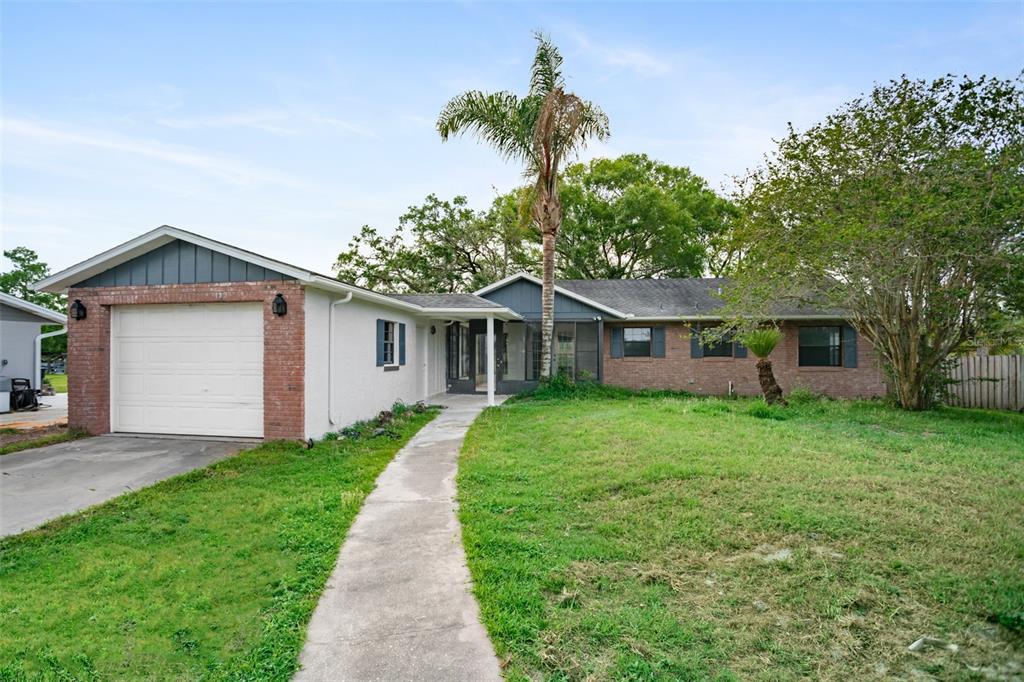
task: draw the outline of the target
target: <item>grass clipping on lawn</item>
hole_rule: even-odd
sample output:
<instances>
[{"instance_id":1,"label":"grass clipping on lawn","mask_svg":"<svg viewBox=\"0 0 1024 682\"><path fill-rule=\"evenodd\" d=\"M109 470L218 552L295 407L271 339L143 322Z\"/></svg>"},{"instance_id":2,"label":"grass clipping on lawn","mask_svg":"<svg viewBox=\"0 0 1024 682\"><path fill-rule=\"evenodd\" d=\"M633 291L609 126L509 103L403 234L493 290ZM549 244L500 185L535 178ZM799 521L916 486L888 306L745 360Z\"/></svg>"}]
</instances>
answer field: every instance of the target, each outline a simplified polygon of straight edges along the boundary
<instances>
[{"instance_id":1,"label":"grass clipping on lawn","mask_svg":"<svg viewBox=\"0 0 1024 682\"><path fill-rule=\"evenodd\" d=\"M484 620L510 679L841 679L935 677L943 679L1012 679L1024 670L1021 632L1024 614L1024 416L952 409L906 414L875 403L808 401L786 408L768 408L762 401L613 396L573 400L519 400L485 413L470 430L463 449L458 480L464 541ZM907 647L924 635L941 640L912 653Z\"/></svg>"},{"instance_id":2,"label":"grass clipping on lawn","mask_svg":"<svg viewBox=\"0 0 1024 682\"><path fill-rule=\"evenodd\" d=\"M0 541L0 680L39 676L48 679L289 679L296 667L307 624L336 559L340 544L378 475L408 439L437 414L434 410L420 414L410 412L391 426L393 437L318 442L310 451L298 443L270 443L196 471L163 482L29 532Z\"/></svg>"}]
</instances>

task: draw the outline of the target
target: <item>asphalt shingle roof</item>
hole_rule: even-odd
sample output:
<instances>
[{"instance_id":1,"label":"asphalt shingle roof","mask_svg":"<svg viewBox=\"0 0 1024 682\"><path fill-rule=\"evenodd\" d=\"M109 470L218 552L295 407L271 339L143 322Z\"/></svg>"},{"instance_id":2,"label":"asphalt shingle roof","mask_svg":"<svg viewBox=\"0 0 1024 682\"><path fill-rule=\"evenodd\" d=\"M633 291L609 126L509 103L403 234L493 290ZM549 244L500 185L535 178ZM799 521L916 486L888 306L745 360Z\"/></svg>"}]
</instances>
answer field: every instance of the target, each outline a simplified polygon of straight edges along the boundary
<instances>
[{"instance_id":1,"label":"asphalt shingle roof","mask_svg":"<svg viewBox=\"0 0 1024 682\"><path fill-rule=\"evenodd\" d=\"M491 308L504 308L501 305L473 294L453 293L449 294L388 294L393 298L424 307L429 308L474 309Z\"/></svg>"},{"instance_id":2,"label":"asphalt shingle roof","mask_svg":"<svg viewBox=\"0 0 1024 682\"><path fill-rule=\"evenodd\" d=\"M701 317L715 314L724 304L719 295L720 290L729 285L726 278L676 278L672 279L573 280L560 280L556 282L557 286L629 315L637 317ZM773 313L782 317L789 315L832 315L836 312L809 306L787 304L778 306Z\"/></svg>"}]
</instances>

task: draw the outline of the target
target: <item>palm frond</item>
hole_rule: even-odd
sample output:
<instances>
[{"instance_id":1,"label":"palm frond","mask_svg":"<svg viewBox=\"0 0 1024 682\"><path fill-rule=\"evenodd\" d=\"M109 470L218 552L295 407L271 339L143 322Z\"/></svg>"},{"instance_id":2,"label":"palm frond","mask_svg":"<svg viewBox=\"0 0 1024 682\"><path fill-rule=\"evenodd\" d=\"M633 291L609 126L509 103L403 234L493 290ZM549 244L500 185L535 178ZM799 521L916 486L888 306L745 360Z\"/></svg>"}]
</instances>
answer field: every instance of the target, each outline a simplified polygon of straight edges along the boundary
<instances>
[{"instance_id":1,"label":"palm frond","mask_svg":"<svg viewBox=\"0 0 1024 682\"><path fill-rule=\"evenodd\" d=\"M586 146L589 139L593 137L604 141L609 135L608 118L599 107L570 93L566 93L559 87L545 97L538 113L533 132L533 153L530 160L533 171L538 174L538 182L550 185L549 190L554 191L558 173L563 162Z\"/></svg>"},{"instance_id":2,"label":"palm frond","mask_svg":"<svg viewBox=\"0 0 1024 682\"><path fill-rule=\"evenodd\" d=\"M561 88L565 85L561 70L563 60L559 50L551 41L549 37L538 31L533 34L538 43L533 64L531 70L530 95L545 96L557 88Z\"/></svg>"},{"instance_id":3,"label":"palm frond","mask_svg":"<svg viewBox=\"0 0 1024 682\"><path fill-rule=\"evenodd\" d=\"M505 158L523 160L528 159L530 152L530 133L533 121L523 121L523 101L510 92L485 93L478 91L468 91L450 100L440 114L436 128L445 142L453 136L469 133L490 144Z\"/></svg>"}]
</instances>

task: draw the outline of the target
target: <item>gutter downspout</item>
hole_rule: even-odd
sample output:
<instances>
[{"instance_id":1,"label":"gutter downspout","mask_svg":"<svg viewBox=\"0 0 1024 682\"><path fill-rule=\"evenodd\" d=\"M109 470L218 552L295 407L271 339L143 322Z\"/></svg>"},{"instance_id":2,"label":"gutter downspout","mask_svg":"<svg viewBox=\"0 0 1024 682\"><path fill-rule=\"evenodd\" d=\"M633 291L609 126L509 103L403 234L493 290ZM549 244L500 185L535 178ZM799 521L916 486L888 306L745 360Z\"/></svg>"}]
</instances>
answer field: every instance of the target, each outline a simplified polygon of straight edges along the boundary
<instances>
[{"instance_id":1,"label":"gutter downspout","mask_svg":"<svg viewBox=\"0 0 1024 682\"><path fill-rule=\"evenodd\" d=\"M62 335L67 333L67 326L65 325L59 330L45 333L41 333L36 336L34 340L34 377L37 382L35 389L41 390L43 380L41 362L41 343L43 339Z\"/></svg>"},{"instance_id":2,"label":"gutter downspout","mask_svg":"<svg viewBox=\"0 0 1024 682\"><path fill-rule=\"evenodd\" d=\"M335 386L334 375L335 337L335 312L336 306L350 302L354 294L350 290L345 297L331 302L329 310L329 341L328 374L328 416L330 425L337 425L334 409L334 390Z\"/></svg>"}]
</instances>

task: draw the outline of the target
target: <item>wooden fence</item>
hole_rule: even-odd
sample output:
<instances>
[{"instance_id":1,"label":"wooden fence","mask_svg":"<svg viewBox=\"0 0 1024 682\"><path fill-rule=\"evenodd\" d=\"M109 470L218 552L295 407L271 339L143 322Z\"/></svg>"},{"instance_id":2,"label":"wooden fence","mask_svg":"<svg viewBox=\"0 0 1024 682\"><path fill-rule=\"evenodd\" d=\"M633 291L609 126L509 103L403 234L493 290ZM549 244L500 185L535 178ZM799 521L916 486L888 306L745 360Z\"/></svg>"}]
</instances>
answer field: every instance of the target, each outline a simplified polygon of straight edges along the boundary
<instances>
[{"instance_id":1,"label":"wooden fence","mask_svg":"<svg viewBox=\"0 0 1024 682\"><path fill-rule=\"evenodd\" d=\"M949 385L950 396L949 403L956 406L1011 410L1024 410L1024 355L972 355L959 358L949 372L949 377L955 382Z\"/></svg>"}]
</instances>

